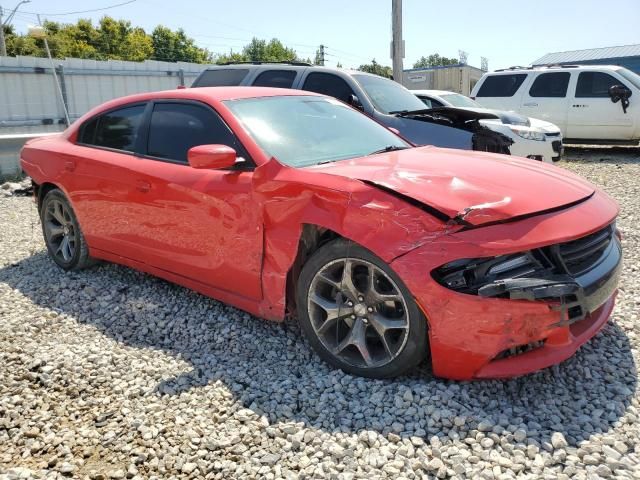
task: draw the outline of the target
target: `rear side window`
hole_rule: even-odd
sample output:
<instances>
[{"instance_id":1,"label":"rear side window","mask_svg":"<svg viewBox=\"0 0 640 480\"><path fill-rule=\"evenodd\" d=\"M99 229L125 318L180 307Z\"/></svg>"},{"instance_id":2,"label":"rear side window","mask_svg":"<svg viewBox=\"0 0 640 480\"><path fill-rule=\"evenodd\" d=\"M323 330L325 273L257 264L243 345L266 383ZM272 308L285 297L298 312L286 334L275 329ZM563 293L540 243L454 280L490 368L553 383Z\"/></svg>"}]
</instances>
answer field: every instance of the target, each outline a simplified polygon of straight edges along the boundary
<instances>
[{"instance_id":1,"label":"rear side window","mask_svg":"<svg viewBox=\"0 0 640 480\"><path fill-rule=\"evenodd\" d=\"M479 97L510 97L515 94L526 78L527 74L513 74L509 75L493 75L486 78L480 88L476 96Z\"/></svg>"},{"instance_id":2,"label":"rear side window","mask_svg":"<svg viewBox=\"0 0 640 480\"><path fill-rule=\"evenodd\" d=\"M566 97L567 89L571 74L567 72L555 72L551 73L544 73L537 76L529 91L529 95L532 97L551 97L562 98Z\"/></svg>"},{"instance_id":3,"label":"rear side window","mask_svg":"<svg viewBox=\"0 0 640 480\"><path fill-rule=\"evenodd\" d=\"M576 98L592 98L609 97L609 87L622 84L622 82L614 77L608 74L600 72L581 72L579 75L576 90Z\"/></svg>"},{"instance_id":4,"label":"rear side window","mask_svg":"<svg viewBox=\"0 0 640 480\"><path fill-rule=\"evenodd\" d=\"M151 116L148 139L147 154L154 157L187 163L187 152L191 147L208 144L222 144L238 150L237 142L232 132L216 113L206 107L192 104L170 103L160 103L155 105Z\"/></svg>"},{"instance_id":5,"label":"rear side window","mask_svg":"<svg viewBox=\"0 0 640 480\"><path fill-rule=\"evenodd\" d=\"M135 146L138 135L139 127L143 117L145 105L137 105L108 112L90 121L83 126L80 136L79 142L84 144L116 149L131 152L135 151Z\"/></svg>"},{"instance_id":6,"label":"rear side window","mask_svg":"<svg viewBox=\"0 0 640 480\"><path fill-rule=\"evenodd\" d=\"M239 86L243 80L247 75L249 71L248 69L216 69L214 70L205 70L193 85L195 87L229 86Z\"/></svg>"},{"instance_id":7,"label":"rear side window","mask_svg":"<svg viewBox=\"0 0 640 480\"><path fill-rule=\"evenodd\" d=\"M311 73L306 79L302 88L304 90L310 91L334 97L344 102L349 102L350 96L355 93L345 80L333 74L317 72L318 73Z\"/></svg>"},{"instance_id":8,"label":"rear side window","mask_svg":"<svg viewBox=\"0 0 640 480\"><path fill-rule=\"evenodd\" d=\"M260 73L252 85L255 86L285 88L291 88L297 73L291 70L271 70Z\"/></svg>"}]
</instances>

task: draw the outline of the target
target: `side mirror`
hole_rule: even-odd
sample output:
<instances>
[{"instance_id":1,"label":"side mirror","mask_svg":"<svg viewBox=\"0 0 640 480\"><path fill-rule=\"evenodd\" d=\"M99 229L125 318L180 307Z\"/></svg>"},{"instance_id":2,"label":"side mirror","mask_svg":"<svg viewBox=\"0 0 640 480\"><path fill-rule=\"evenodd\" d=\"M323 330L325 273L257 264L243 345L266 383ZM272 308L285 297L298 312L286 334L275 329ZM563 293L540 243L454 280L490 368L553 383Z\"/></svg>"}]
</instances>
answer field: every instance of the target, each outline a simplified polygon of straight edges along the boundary
<instances>
[{"instance_id":1,"label":"side mirror","mask_svg":"<svg viewBox=\"0 0 640 480\"><path fill-rule=\"evenodd\" d=\"M188 151L187 155L189 164L192 168L199 169L224 169L232 167L236 162L237 155L235 150L228 146L224 145L201 145L193 147Z\"/></svg>"},{"instance_id":2,"label":"side mirror","mask_svg":"<svg viewBox=\"0 0 640 480\"><path fill-rule=\"evenodd\" d=\"M359 110L364 111L364 108L359 99L355 94L350 94L349 98L347 103L351 106Z\"/></svg>"},{"instance_id":3,"label":"side mirror","mask_svg":"<svg viewBox=\"0 0 640 480\"><path fill-rule=\"evenodd\" d=\"M609 88L609 92L608 92L612 102L615 103L620 102L624 112L625 114L630 103L629 99L632 95L632 91L628 88L622 85L614 85Z\"/></svg>"}]
</instances>

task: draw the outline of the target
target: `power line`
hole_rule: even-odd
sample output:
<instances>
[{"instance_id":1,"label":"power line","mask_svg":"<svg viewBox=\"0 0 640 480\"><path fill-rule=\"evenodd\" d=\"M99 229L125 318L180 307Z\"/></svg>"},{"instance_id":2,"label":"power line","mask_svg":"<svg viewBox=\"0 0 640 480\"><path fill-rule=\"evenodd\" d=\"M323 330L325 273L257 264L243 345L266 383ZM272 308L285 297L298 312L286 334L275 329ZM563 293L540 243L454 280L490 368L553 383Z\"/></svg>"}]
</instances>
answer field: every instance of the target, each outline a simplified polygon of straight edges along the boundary
<instances>
[{"instance_id":1,"label":"power line","mask_svg":"<svg viewBox=\"0 0 640 480\"><path fill-rule=\"evenodd\" d=\"M128 1L117 4L112 5L105 7L94 9L80 11L76 11L60 13L49 13L31 12L27 12L23 11L22 13L26 13L30 14L35 15L39 14L43 16L62 16L78 14L89 13L107 10L110 9L122 6L136 2L138 0L128 0Z\"/></svg>"}]
</instances>

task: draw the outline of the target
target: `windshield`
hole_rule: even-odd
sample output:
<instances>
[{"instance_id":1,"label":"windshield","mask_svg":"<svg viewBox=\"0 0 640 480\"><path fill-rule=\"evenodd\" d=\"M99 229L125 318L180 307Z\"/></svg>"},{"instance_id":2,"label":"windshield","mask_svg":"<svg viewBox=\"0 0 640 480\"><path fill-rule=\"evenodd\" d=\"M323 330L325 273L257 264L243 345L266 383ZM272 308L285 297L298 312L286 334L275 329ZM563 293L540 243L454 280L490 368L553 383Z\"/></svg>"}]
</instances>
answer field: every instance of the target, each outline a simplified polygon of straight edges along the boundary
<instances>
[{"instance_id":1,"label":"windshield","mask_svg":"<svg viewBox=\"0 0 640 480\"><path fill-rule=\"evenodd\" d=\"M617 70L617 74L618 73L630 82L637 88L640 89L640 76L637 74L631 71L624 68Z\"/></svg>"},{"instance_id":2,"label":"windshield","mask_svg":"<svg viewBox=\"0 0 640 480\"><path fill-rule=\"evenodd\" d=\"M483 108L482 106L473 100L463 95L455 93L450 94L445 94L439 95L443 100L451 106L458 107Z\"/></svg>"},{"instance_id":3,"label":"windshield","mask_svg":"<svg viewBox=\"0 0 640 480\"><path fill-rule=\"evenodd\" d=\"M332 98L317 96L278 96L233 100L224 102L261 148L282 163L294 167L302 167L363 156L389 148L409 148L409 144L383 126L339 101Z\"/></svg>"},{"instance_id":4,"label":"windshield","mask_svg":"<svg viewBox=\"0 0 640 480\"><path fill-rule=\"evenodd\" d=\"M365 91L376 109L381 112L387 114L393 111L406 111L420 110L425 108L424 104L407 89L394 81L377 76L354 74L353 77L361 86Z\"/></svg>"}]
</instances>

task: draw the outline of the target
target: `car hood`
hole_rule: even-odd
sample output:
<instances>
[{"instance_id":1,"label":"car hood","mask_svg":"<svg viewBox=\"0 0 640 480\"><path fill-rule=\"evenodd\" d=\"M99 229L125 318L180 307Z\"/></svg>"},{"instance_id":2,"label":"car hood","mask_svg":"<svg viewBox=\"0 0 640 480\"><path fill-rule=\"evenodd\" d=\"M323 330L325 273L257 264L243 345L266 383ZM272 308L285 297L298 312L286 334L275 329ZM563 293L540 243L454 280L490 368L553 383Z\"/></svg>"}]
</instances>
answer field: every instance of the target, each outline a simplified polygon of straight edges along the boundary
<instances>
[{"instance_id":1,"label":"car hood","mask_svg":"<svg viewBox=\"0 0 640 480\"><path fill-rule=\"evenodd\" d=\"M367 183L400 195L437 211L441 217L467 225L476 226L507 221L522 217L549 212L584 201L594 193L595 188L585 180L560 168L534 161L496 154L445 149L427 146L346 160L307 168L323 173L358 179Z\"/></svg>"},{"instance_id":2,"label":"car hood","mask_svg":"<svg viewBox=\"0 0 640 480\"><path fill-rule=\"evenodd\" d=\"M475 107L463 107L467 110L472 111L479 113L490 114L495 115L496 118L500 120L501 123L509 125L530 126L530 121L531 119L515 112Z\"/></svg>"}]
</instances>

